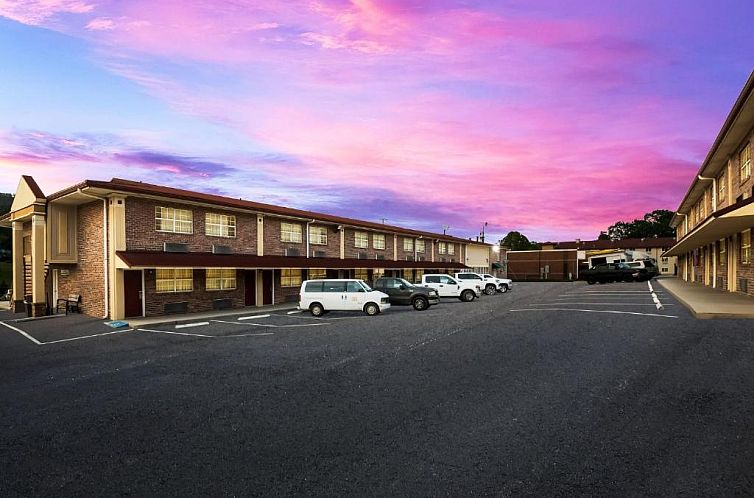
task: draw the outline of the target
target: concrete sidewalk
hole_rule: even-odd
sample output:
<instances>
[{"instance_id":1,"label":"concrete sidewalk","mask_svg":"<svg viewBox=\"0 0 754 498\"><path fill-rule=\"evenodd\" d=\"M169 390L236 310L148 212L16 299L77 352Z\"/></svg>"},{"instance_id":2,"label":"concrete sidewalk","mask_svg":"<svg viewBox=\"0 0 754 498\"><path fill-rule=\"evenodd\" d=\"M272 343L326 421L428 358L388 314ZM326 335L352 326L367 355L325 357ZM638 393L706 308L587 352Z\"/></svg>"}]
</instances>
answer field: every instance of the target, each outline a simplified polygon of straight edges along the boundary
<instances>
[{"instance_id":1,"label":"concrete sidewalk","mask_svg":"<svg viewBox=\"0 0 754 498\"><path fill-rule=\"evenodd\" d=\"M297 303L286 303L284 304L263 306L259 307L236 308L227 310L201 313L195 313L131 319L125 319L131 328L136 328L148 326L166 324L171 325L189 321L193 322L232 316L255 314L260 314L279 311L287 311L297 309Z\"/></svg>"},{"instance_id":2,"label":"concrete sidewalk","mask_svg":"<svg viewBox=\"0 0 754 498\"><path fill-rule=\"evenodd\" d=\"M655 281L671 294L697 318L703 319L716 318L754 318L754 297L738 293L733 293L716 289L696 283L689 283L677 278L660 278Z\"/></svg>"}]
</instances>

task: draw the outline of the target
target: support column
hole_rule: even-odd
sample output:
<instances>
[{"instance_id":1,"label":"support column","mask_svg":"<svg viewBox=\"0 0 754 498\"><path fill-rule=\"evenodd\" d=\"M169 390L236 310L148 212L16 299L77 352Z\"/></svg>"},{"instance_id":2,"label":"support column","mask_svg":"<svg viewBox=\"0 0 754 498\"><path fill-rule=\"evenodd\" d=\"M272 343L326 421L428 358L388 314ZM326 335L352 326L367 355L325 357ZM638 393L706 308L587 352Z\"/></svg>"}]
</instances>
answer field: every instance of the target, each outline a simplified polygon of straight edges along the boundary
<instances>
[{"instance_id":1,"label":"support column","mask_svg":"<svg viewBox=\"0 0 754 498\"><path fill-rule=\"evenodd\" d=\"M340 233L340 259L345 259L345 231L342 225L339 231Z\"/></svg>"},{"instance_id":2,"label":"support column","mask_svg":"<svg viewBox=\"0 0 754 498\"><path fill-rule=\"evenodd\" d=\"M257 215L257 256L264 256L264 219L263 215Z\"/></svg>"},{"instance_id":3,"label":"support column","mask_svg":"<svg viewBox=\"0 0 754 498\"><path fill-rule=\"evenodd\" d=\"M32 316L36 317L45 315L46 311L45 278L45 271L46 223L45 216L40 214L34 214L32 218L31 244L32 260Z\"/></svg>"},{"instance_id":4,"label":"support column","mask_svg":"<svg viewBox=\"0 0 754 498\"><path fill-rule=\"evenodd\" d=\"M16 313L20 313L24 311L24 281L23 264L24 260L23 249L23 222L19 221L14 221L12 235L12 290L12 310Z\"/></svg>"},{"instance_id":5,"label":"support column","mask_svg":"<svg viewBox=\"0 0 754 498\"><path fill-rule=\"evenodd\" d=\"M124 270L115 268L116 251L125 251L127 247L126 240L125 211L125 197L116 196L110 198L107 203L108 207L106 215L108 223L108 249L107 266L105 270L109 272L108 287L109 301L109 315L112 320L122 320L125 316L125 299Z\"/></svg>"}]
</instances>

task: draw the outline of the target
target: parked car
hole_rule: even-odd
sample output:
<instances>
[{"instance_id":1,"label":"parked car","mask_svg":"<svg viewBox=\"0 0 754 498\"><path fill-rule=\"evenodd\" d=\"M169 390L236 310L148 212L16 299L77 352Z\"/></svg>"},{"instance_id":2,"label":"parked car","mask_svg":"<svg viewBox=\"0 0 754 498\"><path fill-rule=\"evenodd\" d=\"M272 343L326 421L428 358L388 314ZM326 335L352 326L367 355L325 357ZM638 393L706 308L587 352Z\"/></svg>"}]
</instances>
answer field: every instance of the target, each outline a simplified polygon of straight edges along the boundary
<instances>
[{"instance_id":1,"label":"parked car","mask_svg":"<svg viewBox=\"0 0 754 498\"><path fill-rule=\"evenodd\" d=\"M595 283L622 282L634 280L639 277L639 272L623 263L615 263L599 264L581 272L581 278L591 285Z\"/></svg>"},{"instance_id":2,"label":"parked car","mask_svg":"<svg viewBox=\"0 0 754 498\"><path fill-rule=\"evenodd\" d=\"M427 287L414 285L402 278L388 277L377 278L373 285L373 289L382 292L386 293L389 297L391 305L411 305L415 310L420 311L428 309L429 307L440 303L440 298L437 291Z\"/></svg>"},{"instance_id":3,"label":"parked car","mask_svg":"<svg viewBox=\"0 0 754 498\"><path fill-rule=\"evenodd\" d=\"M496 283L498 292L504 293L512 289L513 285L513 281L509 279L505 278L496 277L490 274L481 274L488 282L491 279Z\"/></svg>"},{"instance_id":4,"label":"parked car","mask_svg":"<svg viewBox=\"0 0 754 498\"><path fill-rule=\"evenodd\" d=\"M652 261L648 260L641 260L639 261L634 261L624 263L628 266L633 269L638 270L639 274L636 279L641 281L644 280L649 280L659 274L659 269Z\"/></svg>"},{"instance_id":5,"label":"parked car","mask_svg":"<svg viewBox=\"0 0 754 498\"><path fill-rule=\"evenodd\" d=\"M422 285L433 289L437 291L440 297L455 297L465 302L473 301L476 297L481 297L482 290L478 283L460 280L457 280L449 275L445 274L424 274L422 278Z\"/></svg>"},{"instance_id":6,"label":"parked car","mask_svg":"<svg viewBox=\"0 0 754 498\"><path fill-rule=\"evenodd\" d=\"M456 279L478 284L485 294L490 295L495 294L497 291L499 286L494 277L487 278L481 274L470 272L459 272L454 275Z\"/></svg>"},{"instance_id":7,"label":"parked car","mask_svg":"<svg viewBox=\"0 0 754 498\"><path fill-rule=\"evenodd\" d=\"M321 279L317 280L307 280L302 283L300 291L300 298L298 308L302 310L309 310L312 315L318 317L329 311L363 311L368 315L372 316L390 308L389 296L382 292L374 290L362 280L352 279Z\"/></svg>"}]
</instances>

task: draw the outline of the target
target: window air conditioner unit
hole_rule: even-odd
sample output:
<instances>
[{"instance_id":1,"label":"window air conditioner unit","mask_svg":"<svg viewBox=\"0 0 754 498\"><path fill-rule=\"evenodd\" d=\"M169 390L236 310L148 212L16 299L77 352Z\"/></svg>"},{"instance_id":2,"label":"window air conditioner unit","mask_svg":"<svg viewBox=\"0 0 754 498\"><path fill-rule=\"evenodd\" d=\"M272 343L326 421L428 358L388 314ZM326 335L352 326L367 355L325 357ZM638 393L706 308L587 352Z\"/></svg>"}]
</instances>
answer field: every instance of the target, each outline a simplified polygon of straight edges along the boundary
<instances>
[{"instance_id":1,"label":"window air conditioner unit","mask_svg":"<svg viewBox=\"0 0 754 498\"><path fill-rule=\"evenodd\" d=\"M164 243L163 251L167 253L188 253L188 245L183 243L168 243Z\"/></svg>"},{"instance_id":2,"label":"window air conditioner unit","mask_svg":"<svg viewBox=\"0 0 754 498\"><path fill-rule=\"evenodd\" d=\"M426 259L426 257L424 256L418 256L417 260L421 262L421 261L425 261Z\"/></svg>"},{"instance_id":3,"label":"window air conditioner unit","mask_svg":"<svg viewBox=\"0 0 754 498\"><path fill-rule=\"evenodd\" d=\"M414 257L410 255L407 255L405 258L406 261L414 261Z\"/></svg>"},{"instance_id":4,"label":"window air conditioner unit","mask_svg":"<svg viewBox=\"0 0 754 498\"><path fill-rule=\"evenodd\" d=\"M748 280L745 278L739 278L738 281L738 286L737 290L740 292L748 293Z\"/></svg>"},{"instance_id":5,"label":"window air conditioner unit","mask_svg":"<svg viewBox=\"0 0 754 498\"><path fill-rule=\"evenodd\" d=\"M318 258L322 258L326 257L326 252L322 250L317 250L313 251L313 257Z\"/></svg>"},{"instance_id":6,"label":"window air conditioner unit","mask_svg":"<svg viewBox=\"0 0 754 498\"><path fill-rule=\"evenodd\" d=\"M378 260L385 260L385 255L383 254L377 254L375 259Z\"/></svg>"},{"instance_id":7,"label":"window air conditioner unit","mask_svg":"<svg viewBox=\"0 0 754 498\"><path fill-rule=\"evenodd\" d=\"M368 254L365 252L358 252L357 255L357 259L368 259Z\"/></svg>"},{"instance_id":8,"label":"window air conditioner unit","mask_svg":"<svg viewBox=\"0 0 754 498\"><path fill-rule=\"evenodd\" d=\"M287 248L285 249L284 250L284 255L287 256L300 256L299 250L296 248Z\"/></svg>"},{"instance_id":9,"label":"window air conditioner unit","mask_svg":"<svg viewBox=\"0 0 754 498\"><path fill-rule=\"evenodd\" d=\"M212 249L212 253L215 254L223 254L227 255L229 254L233 254L233 251L231 247L226 245L214 245L213 243Z\"/></svg>"}]
</instances>

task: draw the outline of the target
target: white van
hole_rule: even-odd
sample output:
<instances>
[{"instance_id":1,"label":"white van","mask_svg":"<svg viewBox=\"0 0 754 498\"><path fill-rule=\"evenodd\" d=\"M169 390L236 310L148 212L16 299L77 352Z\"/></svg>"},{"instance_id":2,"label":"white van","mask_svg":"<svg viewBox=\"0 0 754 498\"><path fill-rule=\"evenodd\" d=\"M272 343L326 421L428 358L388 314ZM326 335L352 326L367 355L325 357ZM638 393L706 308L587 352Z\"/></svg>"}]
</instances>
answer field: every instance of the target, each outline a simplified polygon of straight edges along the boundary
<instances>
[{"instance_id":1,"label":"white van","mask_svg":"<svg viewBox=\"0 0 754 498\"><path fill-rule=\"evenodd\" d=\"M390 308L389 296L382 292L373 290L364 281L355 279L320 279L305 281L301 284L299 310L309 310L313 316L319 316L329 311L363 311L368 315L372 316Z\"/></svg>"}]
</instances>

